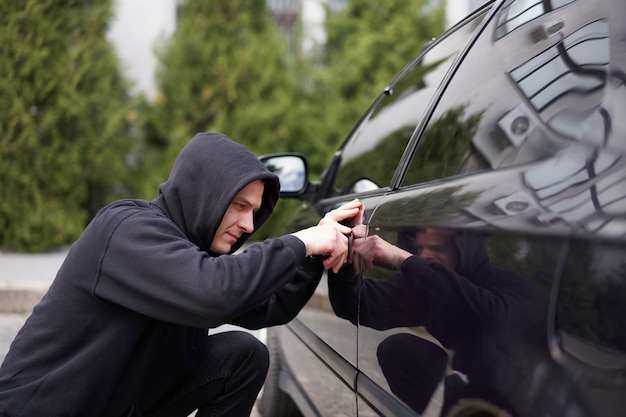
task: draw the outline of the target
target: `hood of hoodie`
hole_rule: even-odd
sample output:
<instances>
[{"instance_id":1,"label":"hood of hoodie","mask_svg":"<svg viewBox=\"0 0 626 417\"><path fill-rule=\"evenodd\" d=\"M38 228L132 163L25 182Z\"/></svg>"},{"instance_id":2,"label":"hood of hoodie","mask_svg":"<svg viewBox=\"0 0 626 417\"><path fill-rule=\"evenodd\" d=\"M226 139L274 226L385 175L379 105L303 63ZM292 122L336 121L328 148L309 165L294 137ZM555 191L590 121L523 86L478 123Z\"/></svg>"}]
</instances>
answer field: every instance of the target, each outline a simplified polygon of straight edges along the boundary
<instances>
[{"instance_id":1,"label":"hood of hoodie","mask_svg":"<svg viewBox=\"0 0 626 417\"><path fill-rule=\"evenodd\" d=\"M457 255L457 261L455 272L459 275L464 277L478 285L485 286L491 285L493 281L492 276L492 269L486 245L487 235L481 233L465 230L457 230L453 239L454 248ZM417 249L415 245L415 236L419 228L417 227L406 227L400 229L398 233L398 246L412 253L417 253Z\"/></svg>"},{"instance_id":2,"label":"hood of hoodie","mask_svg":"<svg viewBox=\"0 0 626 417\"><path fill-rule=\"evenodd\" d=\"M205 251L209 253L212 241L226 211L235 196L246 186L255 180L264 180L265 186L261 207L256 213L254 219L255 231L265 222L272 212L279 197L280 187L278 177L266 169L259 159L244 146L219 133L199 133L188 143L178 156L167 181L159 186L159 196L151 202L161 208L184 233L189 240ZM232 246L231 253L240 248L251 234L245 234Z\"/></svg>"},{"instance_id":3,"label":"hood of hoodie","mask_svg":"<svg viewBox=\"0 0 626 417\"><path fill-rule=\"evenodd\" d=\"M454 239L455 248L458 256L456 270L458 274L467 278L474 283L481 286L486 287L490 286L493 282L492 271L486 244L487 236L483 234L464 230L458 232Z\"/></svg>"}]
</instances>

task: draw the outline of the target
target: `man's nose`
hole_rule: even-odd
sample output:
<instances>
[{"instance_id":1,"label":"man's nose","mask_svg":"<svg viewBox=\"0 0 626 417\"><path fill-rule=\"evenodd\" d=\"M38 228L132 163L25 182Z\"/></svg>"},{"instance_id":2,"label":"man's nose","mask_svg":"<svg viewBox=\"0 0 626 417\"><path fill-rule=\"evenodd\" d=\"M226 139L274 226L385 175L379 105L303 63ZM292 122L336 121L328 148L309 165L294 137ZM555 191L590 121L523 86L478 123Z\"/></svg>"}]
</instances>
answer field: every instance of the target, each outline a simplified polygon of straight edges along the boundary
<instances>
[{"instance_id":1,"label":"man's nose","mask_svg":"<svg viewBox=\"0 0 626 417\"><path fill-rule=\"evenodd\" d=\"M254 216L251 214L241 215L239 222L239 226L244 232L248 233L252 233L254 230Z\"/></svg>"},{"instance_id":2,"label":"man's nose","mask_svg":"<svg viewBox=\"0 0 626 417\"><path fill-rule=\"evenodd\" d=\"M430 250L427 248L423 248L419 254L419 256L426 260L432 260L436 257L434 257L434 252Z\"/></svg>"}]
</instances>

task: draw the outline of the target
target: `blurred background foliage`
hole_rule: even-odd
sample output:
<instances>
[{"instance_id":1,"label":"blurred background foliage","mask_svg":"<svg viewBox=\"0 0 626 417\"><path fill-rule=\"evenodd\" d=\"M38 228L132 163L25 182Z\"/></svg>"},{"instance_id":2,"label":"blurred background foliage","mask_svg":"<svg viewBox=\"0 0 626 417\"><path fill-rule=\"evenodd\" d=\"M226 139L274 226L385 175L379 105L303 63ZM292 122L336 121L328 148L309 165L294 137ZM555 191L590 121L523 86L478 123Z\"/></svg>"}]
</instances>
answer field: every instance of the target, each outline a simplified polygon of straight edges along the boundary
<instances>
[{"instance_id":1,"label":"blurred background foliage","mask_svg":"<svg viewBox=\"0 0 626 417\"><path fill-rule=\"evenodd\" d=\"M315 56L295 52L273 21L264 0L184 0L177 7L177 31L158 52L157 88L159 92L151 101L141 94L131 94L131 84L123 75L120 62L106 36L113 14L113 0L6 0L0 3L0 130L0 251L40 252L71 244L101 207L118 198L154 199L180 149L199 131L221 131L259 155L287 151L307 154L313 180L319 177L333 153L377 95L428 40L444 31L443 7L434 7L428 0L347 0L344 8L327 16L325 23L327 42ZM269 223L252 237L260 239L280 233L288 207L296 201L281 201Z\"/></svg>"}]
</instances>

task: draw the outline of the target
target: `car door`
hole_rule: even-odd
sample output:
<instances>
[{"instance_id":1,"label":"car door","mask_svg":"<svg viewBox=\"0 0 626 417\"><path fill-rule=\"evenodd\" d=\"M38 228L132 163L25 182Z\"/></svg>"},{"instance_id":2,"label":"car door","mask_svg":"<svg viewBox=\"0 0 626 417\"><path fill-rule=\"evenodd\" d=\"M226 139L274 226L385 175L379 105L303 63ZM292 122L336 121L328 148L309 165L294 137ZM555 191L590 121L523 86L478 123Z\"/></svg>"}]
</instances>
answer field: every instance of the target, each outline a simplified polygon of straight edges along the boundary
<instances>
[{"instance_id":1,"label":"car door","mask_svg":"<svg viewBox=\"0 0 626 417\"><path fill-rule=\"evenodd\" d=\"M446 42L450 47L419 55L416 59L407 65L374 102L335 155L325 172L318 193L321 198L302 204L294 214L288 230L295 230L315 224L328 211L355 198L359 198L365 206L364 217L366 221L389 190L398 166L415 130L428 106L437 94L440 84L467 40L466 36L452 35L436 42ZM356 370L358 366L357 335L358 328L349 321L336 317L328 300L327 280L323 278L315 297L285 329L281 329L282 345L296 344L303 340L312 352L304 353L294 349L286 349L285 356L293 374L305 391L315 396L312 401L322 415L335 416L338 409L350 415L357 415L356 402ZM317 363L320 358L326 366L312 370L306 364ZM358 416L375 415L367 410L358 410ZM309 377L313 371L316 378Z\"/></svg>"},{"instance_id":2,"label":"car door","mask_svg":"<svg viewBox=\"0 0 626 417\"><path fill-rule=\"evenodd\" d=\"M297 218L305 220L295 227L304 227L329 210L354 198L359 198L365 206L365 222L372 216L381 199L387 194L397 169L416 128L422 120L422 116L436 98L442 81L469 40L477 25L486 13L485 9L427 48L418 58L408 65L375 102L337 154L326 172L321 188L325 197L312 204L303 206ZM289 328L302 334L321 335L327 355L325 361L346 385L356 390L354 371L364 357L357 350L358 329L343 320L309 306L303 310ZM375 391L367 392L360 383L359 394L366 403L377 403L374 408L359 407L359 415L398 414L399 410L406 412L406 406L394 400L387 402ZM341 390L333 383L323 383L333 388L335 398ZM321 293L327 293L327 284L324 280L320 286ZM348 408L347 398L342 394L342 403ZM346 346L347 339L353 341ZM342 357L337 358L335 352Z\"/></svg>"},{"instance_id":3,"label":"car door","mask_svg":"<svg viewBox=\"0 0 626 417\"><path fill-rule=\"evenodd\" d=\"M423 237L434 230L451 247L457 263L450 269L430 255L425 262L415 262L423 273L415 275L382 265L368 271L361 277L358 306L359 343L357 384L360 410L388 415L463 415L480 411L488 415L614 415L623 409L624 387L616 378L624 368L622 344L607 327L587 335L572 310L574 304L592 307L591 295L579 287L584 275L594 276L596 287L610 286L618 292L624 287L617 275L623 258L623 234L618 212L625 201L623 191L623 128L616 96L623 97L623 80L612 79L610 68L623 68L623 37L619 17L611 12L616 4L602 1L506 1L492 15L450 79L426 123L421 125L405 156L407 166L368 220L368 239L380 238L419 257L428 251L447 250L445 245L432 248ZM604 370L604 383L591 383L581 395L574 383L586 367L576 367L569 373L554 364L555 351L550 343L569 347L570 358L587 352L586 363L600 357L614 368ZM554 316L553 292L562 278L576 289L577 301L562 297L560 326L567 329L565 339L545 332ZM592 253L595 261L581 270L579 253ZM585 250L572 254L570 235ZM599 259L606 259L615 269L598 266ZM607 296L605 290L594 290L595 297ZM394 405L389 396L407 409ZM598 312L587 320L597 320Z\"/></svg>"}]
</instances>

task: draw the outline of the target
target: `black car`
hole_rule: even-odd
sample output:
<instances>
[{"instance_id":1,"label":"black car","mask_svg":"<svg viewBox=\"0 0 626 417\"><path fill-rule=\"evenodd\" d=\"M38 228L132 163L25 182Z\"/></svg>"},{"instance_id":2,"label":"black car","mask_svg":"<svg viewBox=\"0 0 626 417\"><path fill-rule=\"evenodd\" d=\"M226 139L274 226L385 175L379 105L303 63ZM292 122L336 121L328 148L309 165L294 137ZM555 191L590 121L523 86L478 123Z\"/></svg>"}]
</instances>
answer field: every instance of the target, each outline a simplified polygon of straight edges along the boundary
<instances>
[{"instance_id":1,"label":"black car","mask_svg":"<svg viewBox=\"0 0 626 417\"><path fill-rule=\"evenodd\" d=\"M262 158L266 165L281 176L283 196L302 199L289 227L292 231L315 224L326 212L357 197L365 206L366 241L380 239L412 255L401 267L383 262L356 269L347 267L322 279L316 295L292 323L267 330L272 363L259 405L264 417L305 416L626 416L626 4L619 0L503 0L488 3L428 45L399 74L380 95L352 131L316 183L309 180L305 155L276 153ZM432 233L445 243L433 247L419 240ZM455 260L449 264L425 252L445 252Z\"/></svg>"}]
</instances>

